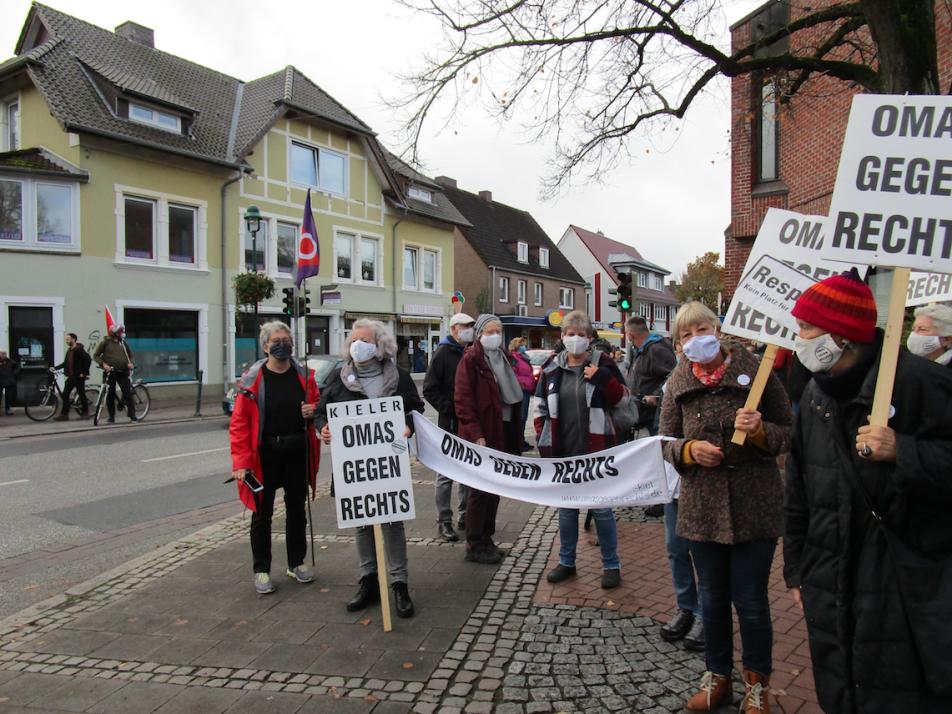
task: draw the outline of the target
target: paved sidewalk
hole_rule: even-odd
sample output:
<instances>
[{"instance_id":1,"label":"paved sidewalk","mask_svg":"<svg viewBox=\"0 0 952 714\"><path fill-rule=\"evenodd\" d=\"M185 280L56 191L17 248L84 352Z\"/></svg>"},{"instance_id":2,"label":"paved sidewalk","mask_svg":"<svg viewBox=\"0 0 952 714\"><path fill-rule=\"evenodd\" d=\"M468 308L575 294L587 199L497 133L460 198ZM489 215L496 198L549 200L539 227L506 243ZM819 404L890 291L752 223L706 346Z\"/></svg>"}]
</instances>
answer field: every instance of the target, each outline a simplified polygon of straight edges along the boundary
<instances>
[{"instance_id":1,"label":"paved sidewalk","mask_svg":"<svg viewBox=\"0 0 952 714\"><path fill-rule=\"evenodd\" d=\"M544 584L556 534L555 511L503 500L496 538L512 550L500 566L481 566L462 561L462 546L435 541L432 472L415 466L417 520L408 524L411 593L419 613L409 621L396 619L393 633L382 633L378 608L351 615L342 605L355 589L356 565L352 531L336 531L331 499L324 496L316 503L318 578L312 586L289 582L281 573L285 561L280 536L274 538L276 594L260 598L252 592L246 516L237 515L0 623L0 711L7 712L335 712L459 712L632 711L650 714L679 711L703 668L703 658L659 639L657 618L666 617L671 593L659 523L622 523L625 587L606 597L591 591L576 605ZM580 569L597 569L596 548L581 539ZM793 690L784 699L787 713L817 711L801 700L795 709ZM639 509L626 509L622 518L644 520Z\"/></svg>"}]
</instances>

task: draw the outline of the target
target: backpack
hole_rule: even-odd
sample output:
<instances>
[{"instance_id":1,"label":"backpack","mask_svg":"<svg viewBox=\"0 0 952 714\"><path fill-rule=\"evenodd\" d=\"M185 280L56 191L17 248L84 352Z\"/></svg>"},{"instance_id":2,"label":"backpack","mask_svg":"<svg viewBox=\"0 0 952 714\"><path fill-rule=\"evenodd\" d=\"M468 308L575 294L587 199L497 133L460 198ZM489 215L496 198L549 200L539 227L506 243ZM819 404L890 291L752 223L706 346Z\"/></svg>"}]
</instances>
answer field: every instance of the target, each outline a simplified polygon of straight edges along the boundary
<instances>
[{"instance_id":1,"label":"backpack","mask_svg":"<svg viewBox=\"0 0 952 714\"><path fill-rule=\"evenodd\" d=\"M639 421L639 412L636 400L629 393L613 407L606 406L606 410L613 423L619 444L632 440ZM596 348L591 354L590 364L599 367L601 358L604 352Z\"/></svg>"}]
</instances>

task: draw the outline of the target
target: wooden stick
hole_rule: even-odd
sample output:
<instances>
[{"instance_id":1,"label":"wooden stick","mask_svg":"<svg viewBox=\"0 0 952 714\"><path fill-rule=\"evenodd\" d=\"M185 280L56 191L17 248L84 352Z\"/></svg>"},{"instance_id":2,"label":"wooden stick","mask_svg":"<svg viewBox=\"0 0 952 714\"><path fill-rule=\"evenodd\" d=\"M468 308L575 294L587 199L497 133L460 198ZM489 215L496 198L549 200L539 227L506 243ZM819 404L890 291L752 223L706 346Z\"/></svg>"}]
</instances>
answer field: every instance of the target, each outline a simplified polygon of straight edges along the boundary
<instances>
[{"instance_id":1,"label":"wooden stick","mask_svg":"<svg viewBox=\"0 0 952 714\"><path fill-rule=\"evenodd\" d=\"M752 410L758 407L775 362L778 346L769 344L764 353L744 407L745 409ZM740 430L735 430L731 442L738 445L743 445L746 441L748 433Z\"/></svg>"},{"instance_id":2,"label":"wooden stick","mask_svg":"<svg viewBox=\"0 0 952 714\"><path fill-rule=\"evenodd\" d=\"M387 575L387 563L383 537L382 529L380 524L373 524L376 553L378 582L380 593L381 608L383 620L383 630L389 633L392 629L392 625Z\"/></svg>"},{"instance_id":3,"label":"wooden stick","mask_svg":"<svg viewBox=\"0 0 952 714\"><path fill-rule=\"evenodd\" d=\"M879 369L869 424L879 426L887 426L903 326L906 296L910 274L910 268L895 268L893 272L885 333L882 349Z\"/></svg>"}]
</instances>

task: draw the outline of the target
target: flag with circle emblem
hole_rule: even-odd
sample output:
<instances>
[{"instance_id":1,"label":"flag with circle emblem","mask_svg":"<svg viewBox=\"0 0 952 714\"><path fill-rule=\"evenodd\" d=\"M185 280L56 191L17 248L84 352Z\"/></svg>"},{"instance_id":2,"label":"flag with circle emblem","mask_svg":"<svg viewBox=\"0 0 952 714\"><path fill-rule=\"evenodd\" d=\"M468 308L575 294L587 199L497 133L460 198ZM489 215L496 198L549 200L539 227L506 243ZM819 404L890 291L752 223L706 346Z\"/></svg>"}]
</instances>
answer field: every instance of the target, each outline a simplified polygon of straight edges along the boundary
<instances>
[{"instance_id":1,"label":"flag with circle emblem","mask_svg":"<svg viewBox=\"0 0 952 714\"><path fill-rule=\"evenodd\" d=\"M299 288L304 280L318 274L320 262L319 240L316 225L312 216L310 190L308 190L304 210L304 216L301 227L296 253L296 272L295 285Z\"/></svg>"}]
</instances>

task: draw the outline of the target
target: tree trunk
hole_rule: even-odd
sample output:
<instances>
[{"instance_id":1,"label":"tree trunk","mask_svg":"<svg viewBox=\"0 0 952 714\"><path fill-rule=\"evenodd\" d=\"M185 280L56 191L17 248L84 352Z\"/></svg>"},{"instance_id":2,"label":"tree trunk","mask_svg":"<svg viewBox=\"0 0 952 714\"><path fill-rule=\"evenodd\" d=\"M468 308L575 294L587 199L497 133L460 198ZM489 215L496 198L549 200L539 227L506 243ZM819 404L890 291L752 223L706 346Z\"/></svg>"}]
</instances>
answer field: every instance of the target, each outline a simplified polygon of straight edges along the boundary
<instances>
[{"instance_id":1,"label":"tree trunk","mask_svg":"<svg viewBox=\"0 0 952 714\"><path fill-rule=\"evenodd\" d=\"M872 38L878 47L878 56L880 83L879 91L888 94L939 94L934 0L860 0Z\"/></svg>"}]
</instances>

